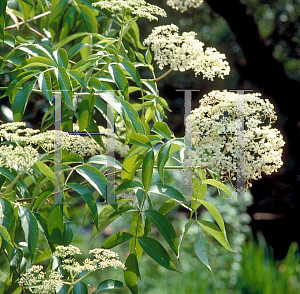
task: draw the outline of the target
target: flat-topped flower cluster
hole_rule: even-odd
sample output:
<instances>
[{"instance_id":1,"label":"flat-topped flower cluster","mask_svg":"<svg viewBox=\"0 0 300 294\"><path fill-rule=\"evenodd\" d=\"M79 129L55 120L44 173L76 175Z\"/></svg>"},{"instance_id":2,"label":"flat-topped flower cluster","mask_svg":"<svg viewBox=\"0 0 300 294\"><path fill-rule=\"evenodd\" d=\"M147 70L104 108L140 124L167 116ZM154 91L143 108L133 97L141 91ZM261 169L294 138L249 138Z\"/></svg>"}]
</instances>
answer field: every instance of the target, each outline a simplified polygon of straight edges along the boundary
<instances>
[{"instance_id":1,"label":"flat-topped flower cluster","mask_svg":"<svg viewBox=\"0 0 300 294\"><path fill-rule=\"evenodd\" d=\"M112 12L121 11L124 9L129 9L131 13L137 16L137 17L141 17L146 18L150 20L156 20L158 19L155 15L166 17L167 16L165 11L161 8L157 6L153 5L150 4L143 0L108 0L110 1L105 0L102 0L92 3L92 6L99 7L102 9L106 9Z\"/></svg>"},{"instance_id":2,"label":"flat-topped flower cluster","mask_svg":"<svg viewBox=\"0 0 300 294\"><path fill-rule=\"evenodd\" d=\"M151 46L151 50L154 51L154 57L160 69L164 69L164 66L169 65L171 69L175 70L184 71L191 69L195 72L195 76L202 74L203 78L207 78L213 80L215 76L223 79L225 75L229 75L230 69L229 64L225 59L225 55L220 53L214 48L209 47L204 50L203 48L204 44L195 38L197 33L193 32L184 32L181 37L178 33L179 29L176 25L173 24L169 25L159 26L153 29L151 34L144 41L144 45Z\"/></svg>"},{"instance_id":3,"label":"flat-topped flower cluster","mask_svg":"<svg viewBox=\"0 0 300 294\"><path fill-rule=\"evenodd\" d=\"M174 9L179 10L183 13L184 12L190 8L197 8L201 6L203 2L203 0L167 0L167 5L171 6Z\"/></svg>"},{"instance_id":4,"label":"flat-topped flower cluster","mask_svg":"<svg viewBox=\"0 0 300 294\"><path fill-rule=\"evenodd\" d=\"M110 250L109 249L97 248L90 250L89 253L94 255L93 259L86 258L82 266L74 257L75 255L82 254L79 248L70 244L69 246L57 246L56 251L52 254L59 259L59 262L64 270L71 274L72 277L76 277L80 273L87 270L87 271L92 272L98 269L103 269L109 267L126 269L125 265L120 261L117 253ZM64 276L60 274L55 270L51 270L48 277L43 270L43 266L39 265L34 265L29 269L27 269L20 279L19 285L30 289L33 294L49 294L53 293L63 285L63 280Z\"/></svg>"},{"instance_id":5,"label":"flat-topped flower cluster","mask_svg":"<svg viewBox=\"0 0 300 294\"><path fill-rule=\"evenodd\" d=\"M196 173L206 165L218 172L221 180L236 180L237 156L237 110L238 100L241 96L232 92L222 91L212 91L200 101L200 106L192 111L192 113L188 118L188 123L192 132L192 143L194 150L192 150L192 165ZM277 119L273 106L268 99L261 99L259 93L243 94L244 126L242 133L244 141L244 153L245 179L247 186L251 186L250 181L261 178L262 173L270 174L278 170L283 164L281 157L283 152L282 148L285 143L279 130L271 126Z\"/></svg>"}]
</instances>

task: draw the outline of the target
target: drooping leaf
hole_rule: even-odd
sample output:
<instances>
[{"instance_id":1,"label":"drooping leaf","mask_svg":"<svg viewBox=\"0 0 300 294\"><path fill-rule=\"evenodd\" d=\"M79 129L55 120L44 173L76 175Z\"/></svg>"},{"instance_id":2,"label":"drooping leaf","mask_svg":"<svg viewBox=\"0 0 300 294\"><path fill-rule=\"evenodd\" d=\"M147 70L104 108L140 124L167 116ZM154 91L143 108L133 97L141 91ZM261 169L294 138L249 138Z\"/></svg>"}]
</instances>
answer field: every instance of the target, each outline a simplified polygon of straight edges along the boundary
<instances>
[{"instance_id":1,"label":"drooping leaf","mask_svg":"<svg viewBox=\"0 0 300 294\"><path fill-rule=\"evenodd\" d=\"M228 195L235 200L236 200L234 196L231 193L225 184L213 179L207 179L206 178L205 183L213 186L219 189L224 192Z\"/></svg>"},{"instance_id":2,"label":"drooping leaf","mask_svg":"<svg viewBox=\"0 0 300 294\"><path fill-rule=\"evenodd\" d=\"M31 257L31 261L32 260L37 246L39 235L38 224L32 212L25 207L19 205L18 210L19 218L20 218L25 237L25 239L28 245L28 249L30 253Z\"/></svg>"},{"instance_id":3,"label":"drooping leaf","mask_svg":"<svg viewBox=\"0 0 300 294\"><path fill-rule=\"evenodd\" d=\"M106 279L108 280L103 281L98 285L97 290L101 290L118 289L123 288L123 283L121 281L110 279Z\"/></svg>"},{"instance_id":4,"label":"drooping leaf","mask_svg":"<svg viewBox=\"0 0 300 294\"><path fill-rule=\"evenodd\" d=\"M102 196L105 200L106 198L106 189L107 181L104 175L94 167L86 165L82 165L84 166L80 166L75 169L78 174L79 174L87 180Z\"/></svg>"},{"instance_id":5,"label":"drooping leaf","mask_svg":"<svg viewBox=\"0 0 300 294\"><path fill-rule=\"evenodd\" d=\"M68 36L74 25L77 13L77 10L75 5L71 7L70 7L64 15L62 24L62 28L60 34L59 40L61 41L65 39L64 38ZM72 57L71 55L70 57Z\"/></svg>"},{"instance_id":6,"label":"drooping leaf","mask_svg":"<svg viewBox=\"0 0 300 294\"><path fill-rule=\"evenodd\" d=\"M176 233L172 225L166 217L162 214L157 211L153 210L147 210L146 209L145 214L150 221L156 228L166 241L177 257L178 253L178 242L177 238Z\"/></svg>"},{"instance_id":7,"label":"drooping leaf","mask_svg":"<svg viewBox=\"0 0 300 294\"><path fill-rule=\"evenodd\" d=\"M160 149L158 154L158 158L157 162L158 166L158 170L163 183L164 183L164 167L167 162L169 158L169 153L171 146L169 143L165 143Z\"/></svg>"},{"instance_id":8,"label":"drooping leaf","mask_svg":"<svg viewBox=\"0 0 300 294\"><path fill-rule=\"evenodd\" d=\"M87 32L94 33L98 33L98 25L96 17L94 14L93 10L86 6L87 5L78 4L77 8L78 7L80 11L80 15L82 20L85 27L85 31Z\"/></svg>"},{"instance_id":9,"label":"drooping leaf","mask_svg":"<svg viewBox=\"0 0 300 294\"><path fill-rule=\"evenodd\" d=\"M125 263L126 269L124 272L124 279L126 284L130 290L132 294L138 294L137 278L140 277L140 274L137 259L135 254L129 254L127 258Z\"/></svg>"},{"instance_id":10,"label":"drooping leaf","mask_svg":"<svg viewBox=\"0 0 300 294\"><path fill-rule=\"evenodd\" d=\"M51 76L49 72L45 71L46 72L42 72L39 76L38 81L39 86L42 91L43 94L50 104L51 106L52 104L52 91Z\"/></svg>"},{"instance_id":11,"label":"drooping leaf","mask_svg":"<svg viewBox=\"0 0 300 294\"><path fill-rule=\"evenodd\" d=\"M2 240L6 242L6 244L10 245L12 247L14 246L12 242L11 237L9 233L6 228L7 227L5 227L2 225L0 225L0 237L2 237Z\"/></svg>"},{"instance_id":12,"label":"drooping leaf","mask_svg":"<svg viewBox=\"0 0 300 294\"><path fill-rule=\"evenodd\" d=\"M118 232L112 235L108 238L105 241L102 245L102 248L109 249L114 247L127 241L132 239L135 236L131 234L126 232Z\"/></svg>"},{"instance_id":13,"label":"drooping leaf","mask_svg":"<svg viewBox=\"0 0 300 294\"><path fill-rule=\"evenodd\" d=\"M208 261L208 255L207 257L209 250L209 244L202 235L199 231L196 237L194 245L194 249L197 255L197 256L200 260L208 269L213 277L214 279L214 275Z\"/></svg>"},{"instance_id":14,"label":"drooping leaf","mask_svg":"<svg viewBox=\"0 0 300 294\"><path fill-rule=\"evenodd\" d=\"M0 201L0 225L4 226L10 234L12 242L13 240L14 242L15 224L15 215L13 207L10 201L4 198L1 198Z\"/></svg>"},{"instance_id":15,"label":"drooping leaf","mask_svg":"<svg viewBox=\"0 0 300 294\"><path fill-rule=\"evenodd\" d=\"M147 194L149 187L151 183L153 171L154 161L154 151L152 150L150 150L143 160L142 169L142 179L145 191L146 195Z\"/></svg>"},{"instance_id":16,"label":"drooping leaf","mask_svg":"<svg viewBox=\"0 0 300 294\"><path fill-rule=\"evenodd\" d=\"M50 239L53 244L62 245L63 237L63 230L64 226L63 219L63 208L62 199L59 199L59 197L56 197L51 207L51 209L47 221L48 219L48 232Z\"/></svg>"},{"instance_id":17,"label":"drooping leaf","mask_svg":"<svg viewBox=\"0 0 300 294\"><path fill-rule=\"evenodd\" d=\"M84 186L80 184L76 183L68 183L67 185L74 190L83 197L84 200L87 204L91 211L93 221L98 229L98 214L97 205L95 199L89 190Z\"/></svg>"},{"instance_id":18,"label":"drooping leaf","mask_svg":"<svg viewBox=\"0 0 300 294\"><path fill-rule=\"evenodd\" d=\"M219 227L213 223L208 221L201 221L199 220L198 222L200 226L204 229L211 235L225 248L230 251L235 252L237 252L231 248L228 241L226 237Z\"/></svg>"},{"instance_id":19,"label":"drooping leaf","mask_svg":"<svg viewBox=\"0 0 300 294\"><path fill-rule=\"evenodd\" d=\"M75 283L73 288L72 290L72 294L88 294L88 288L86 284L84 282L80 281Z\"/></svg>"},{"instance_id":20,"label":"drooping leaf","mask_svg":"<svg viewBox=\"0 0 300 294\"><path fill-rule=\"evenodd\" d=\"M148 237L138 237L138 241L141 246L146 253L159 264L167 269L171 270L172 271L179 271L174 265L169 256L169 255L165 249L159 242L152 238Z\"/></svg>"},{"instance_id":21,"label":"drooping leaf","mask_svg":"<svg viewBox=\"0 0 300 294\"><path fill-rule=\"evenodd\" d=\"M137 237L138 236L143 236L144 230L141 218L138 212L137 211L133 211L132 214L132 219L130 231L131 234ZM142 255L142 248L139 243L138 243L136 238L130 240L130 253L131 253L135 254L138 262L139 262Z\"/></svg>"},{"instance_id":22,"label":"drooping leaf","mask_svg":"<svg viewBox=\"0 0 300 294\"><path fill-rule=\"evenodd\" d=\"M12 109L13 113L14 121L18 122L21 121L22 118L27 104L32 90L34 85L36 82L36 80L30 82L26 85L20 90L19 90L14 99Z\"/></svg>"},{"instance_id":23,"label":"drooping leaf","mask_svg":"<svg viewBox=\"0 0 300 294\"><path fill-rule=\"evenodd\" d=\"M54 42L56 35L59 30L58 29L59 24L64 13L64 12L68 6L68 0L53 0L51 4L51 12L49 18L49 26L51 35L51 39L53 43Z\"/></svg>"},{"instance_id":24,"label":"drooping leaf","mask_svg":"<svg viewBox=\"0 0 300 294\"><path fill-rule=\"evenodd\" d=\"M182 230L182 232L179 239L178 246L178 254L177 258L179 259L180 249L183 241L185 237L186 236L188 231L191 226L195 221L193 220L191 220L185 224Z\"/></svg>"},{"instance_id":25,"label":"drooping leaf","mask_svg":"<svg viewBox=\"0 0 300 294\"><path fill-rule=\"evenodd\" d=\"M111 76L117 85L119 89L123 94L127 101L128 99L129 101L128 89L129 85L125 75L123 71L118 65L113 65L113 64L108 67Z\"/></svg>"},{"instance_id":26,"label":"drooping leaf","mask_svg":"<svg viewBox=\"0 0 300 294\"><path fill-rule=\"evenodd\" d=\"M123 61L120 63L124 68L131 76L134 80L137 85L142 89L142 85L141 80L139 73L137 69L131 62L127 61Z\"/></svg>"}]
</instances>

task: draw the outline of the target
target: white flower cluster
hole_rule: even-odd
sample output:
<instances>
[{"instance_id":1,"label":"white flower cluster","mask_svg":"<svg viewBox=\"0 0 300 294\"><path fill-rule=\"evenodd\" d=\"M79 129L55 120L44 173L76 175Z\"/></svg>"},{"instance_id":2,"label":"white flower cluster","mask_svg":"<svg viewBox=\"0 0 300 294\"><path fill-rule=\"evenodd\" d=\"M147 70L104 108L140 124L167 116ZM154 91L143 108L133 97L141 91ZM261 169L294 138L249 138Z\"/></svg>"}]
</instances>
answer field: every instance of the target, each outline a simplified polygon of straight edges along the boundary
<instances>
[{"instance_id":1,"label":"white flower cluster","mask_svg":"<svg viewBox=\"0 0 300 294\"><path fill-rule=\"evenodd\" d=\"M11 169L9 170L15 169L18 173L26 171L31 173L33 172L31 168L34 165L38 158L39 154L36 149L30 146L25 146L25 147L9 145L2 145L4 146L0 146L0 167L4 166L5 167Z\"/></svg>"},{"instance_id":2,"label":"white flower cluster","mask_svg":"<svg viewBox=\"0 0 300 294\"><path fill-rule=\"evenodd\" d=\"M131 1L123 0L100 0L100 1L93 3L92 2L92 6L100 7L102 9L106 9L112 12L121 11L124 9L128 9L132 12L131 13L139 17L142 17L147 18L151 21L152 20L158 20L158 18L153 15L157 15L165 17L167 16L165 11L161 8L157 6L153 5L150 4L143 0L129 0Z\"/></svg>"},{"instance_id":3,"label":"white flower cluster","mask_svg":"<svg viewBox=\"0 0 300 294\"><path fill-rule=\"evenodd\" d=\"M84 261L82 266L77 262L73 256L76 254L82 254L79 248L70 244L69 246L60 246L56 247L56 251L54 253L55 256L61 258L62 268L67 271L72 273L77 274L85 270L94 271L99 268L103 269L107 267L114 267L115 269L118 267L125 269L125 265L119 260L118 254L108 249L97 248L89 251L89 253L94 255L94 259L92 260L87 257Z\"/></svg>"},{"instance_id":4,"label":"white flower cluster","mask_svg":"<svg viewBox=\"0 0 300 294\"><path fill-rule=\"evenodd\" d=\"M201 6L203 2L203 0L167 0L167 5L171 6L174 9L179 10L183 13L184 12L189 8L197 8Z\"/></svg>"},{"instance_id":5,"label":"white flower cluster","mask_svg":"<svg viewBox=\"0 0 300 294\"><path fill-rule=\"evenodd\" d=\"M55 149L55 137L56 131L52 130L41 133L38 129L32 129L28 128L20 129L26 126L26 122L14 122L0 125L0 136L1 142L5 139L6 141L10 141L27 144L28 145L34 145L42 147L47 153ZM59 132L59 136L61 137L61 148L66 150L72 153L77 153L83 156L91 156L104 152L103 148L97 144L94 140L86 136L77 135L73 135L66 132ZM37 154L34 151L33 154ZM29 146L26 147L30 148Z\"/></svg>"},{"instance_id":6,"label":"white flower cluster","mask_svg":"<svg viewBox=\"0 0 300 294\"><path fill-rule=\"evenodd\" d=\"M32 293L37 294L51 294L55 293L56 288L62 285L62 275L61 275L54 271L51 271L48 278L46 280L46 273L41 270L43 270L43 266L39 265L34 265L23 274L19 281L19 285L23 287L28 287Z\"/></svg>"},{"instance_id":7,"label":"white flower cluster","mask_svg":"<svg viewBox=\"0 0 300 294\"><path fill-rule=\"evenodd\" d=\"M200 106L194 110L188 118L188 123L192 133L192 146L193 144L192 156L193 166L196 173L203 167L209 167L218 172L221 180L225 181L230 180L236 181L237 155L237 108L238 100L242 97L235 93L224 91L212 91L200 101ZM244 129L242 132L244 139L244 154L245 180L247 187L251 187L251 180L260 179L262 172L269 174L278 170L282 165L282 148L285 144L279 130L271 127L277 118L274 111L274 107L267 99L261 99L259 93L243 95L244 123Z\"/></svg>"},{"instance_id":8,"label":"white flower cluster","mask_svg":"<svg viewBox=\"0 0 300 294\"><path fill-rule=\"evenodd\" d=\"M207 78L211 80L216 76L220 78L224 78L224 75L228 75L230 71L229 63L225 60L226 56L217 51L215 48L206 48L205 52L203 49L204 44L195 38L196 34L195 32L184 32L181 37L178 33L179 29L176 25L172 24L170 25L159 26L153 29L152 33L144 41L144 45L151 46L151 50L154 51L154 58L157 62L160 69L163 69L165 65L170 65L171 69L175 70L184 71L191 69L195 71L195 76L202 74L203 78Z\"/></svg>"}]
</instances>

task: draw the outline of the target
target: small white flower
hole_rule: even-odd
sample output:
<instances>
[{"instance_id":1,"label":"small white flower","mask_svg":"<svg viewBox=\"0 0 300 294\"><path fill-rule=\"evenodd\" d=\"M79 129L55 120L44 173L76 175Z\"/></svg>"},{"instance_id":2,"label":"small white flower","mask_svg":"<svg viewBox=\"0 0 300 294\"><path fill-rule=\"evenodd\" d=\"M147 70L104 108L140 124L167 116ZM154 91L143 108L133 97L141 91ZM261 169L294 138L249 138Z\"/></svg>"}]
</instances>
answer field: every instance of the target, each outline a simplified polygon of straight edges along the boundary
<instances>
[{"instance_id":1,"label":"small white flower","mask_svg":"<svg viewBox=\"0 0 300 294\"><path fill-rule=\"evenodd\" d=\"M171 6L174 9L179 10L183 13L184 12L189 8L197 8L201 6L203 2L203 0L168 0L167 3L167 5Z\"/></svg>"},{"instance_id":2,"label":"small white flower","mask_svg":"<svg viewBox=\"0 0 300 294\"><path fill-rule=\"evenodd\" d=\"M237 137L235 134L237 130L237 112L238 94L232 92L222 91L212 91L201 100L199 107L193 110L187 121L192 130L192 143L194 147L192 153L193 165L196 173L204 166L209 166L217 171L223 181L235 179L237 164ZM282 148L285 144L279 130L271 127L277 118L274 111L274 107L267 99L261 99L259 93L243 95L244 101L244 120L245 126L244 131L244 154L245 178L248 188L251 184L250 181L261 178L261 173L270 174L277 171L282 165Z\"/></svg>"},{"instance_id":3,"label":"small white flower","mask_svg":"<svg viewBox=\"0 0 300 294\"><path fill-rule=\"evenodd\" d=\"M94 6L99 7L103 9L106 9L112 12L121 11L124 9L128 9L132 12L131 13L139 17L142 17L147 18L151 21L152 20L156 20L158 19L155 15L166 17L166 14L164 10L157 6L153 5L150 4L143 0L129 0L131 1L125 0L101 0L99 1L91 4Z\"/></svg>"},{"instance_id":4,"label":"small white flower","mask_svg":"<svg viewBox=\"0 0 300 294\"><path fill-rule=\"evenodd\" d=\"M225 55L220 53L214 48L206 48L205 52L203 49L204 44L195 38L197 33L193 32L184 32L181 37L178 33L179 29L176 25L173 24L169 25L159 26L153 29L151 34L144 41L144 45L150 46L152 51L154 51L154 60L156 60L159 67L162 71L165 65L169 65L171 69L175 70L184 71L191 69L195 71L195 76L202 74L203 78L207 78L213 80L215 76L222 78L230 73L230 68L228 63L225 59Z\"/></svg>"}]
</instances>

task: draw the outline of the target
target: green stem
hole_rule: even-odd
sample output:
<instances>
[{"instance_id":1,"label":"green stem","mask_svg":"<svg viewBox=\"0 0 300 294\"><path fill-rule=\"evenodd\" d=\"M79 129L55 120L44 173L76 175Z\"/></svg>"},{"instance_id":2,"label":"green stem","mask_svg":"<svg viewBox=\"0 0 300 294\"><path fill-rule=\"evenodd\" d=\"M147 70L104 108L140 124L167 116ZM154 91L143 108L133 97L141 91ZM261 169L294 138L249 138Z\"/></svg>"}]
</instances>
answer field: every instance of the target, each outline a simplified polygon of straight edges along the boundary
<instances>
[{"instance_id":1,"label":"green stem","mask_svg":"<svg viewBox=\"0 0 300 294\"><path fill-rule=\"evenodd\" d=\"M20 172L16 177L6 189L2 194L1 192L0 199L12 188L21 176L23 173L24 172Z\"/></svg>"}]
</instances>

